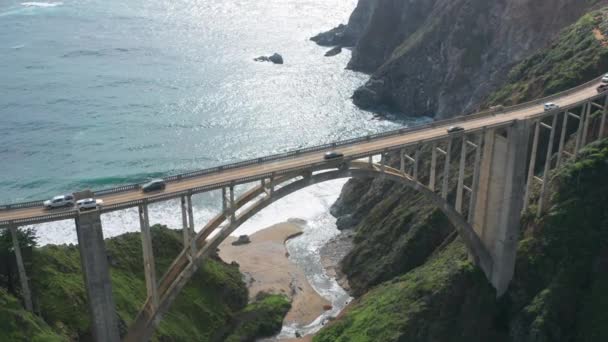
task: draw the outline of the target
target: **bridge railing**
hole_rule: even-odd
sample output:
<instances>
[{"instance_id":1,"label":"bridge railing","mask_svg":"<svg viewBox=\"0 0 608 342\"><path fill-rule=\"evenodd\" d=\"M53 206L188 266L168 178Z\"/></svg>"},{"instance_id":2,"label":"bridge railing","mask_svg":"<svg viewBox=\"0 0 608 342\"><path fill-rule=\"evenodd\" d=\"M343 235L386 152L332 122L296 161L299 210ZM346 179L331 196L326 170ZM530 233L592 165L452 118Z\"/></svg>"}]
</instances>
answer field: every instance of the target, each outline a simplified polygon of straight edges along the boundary
<instances>
[{"instance_id":1,"label":"bridge railing","mask_svg":"<svg viewBox=\"0 0 608 342\"><path fill-rule=\"evenodd\" d=\"M403 128L344 140L285 152L238 162L170 176L164 179L169 182L177 182L186 179L198 177L205 175L262 163L270 161L280 160L297 157L302 154L320 151L387 137L400 135L430 128L444 126L461 122L475 120L490 115L498 115L507 113L524 108L544 103L571 94L588 87L600 81L602 77L601 76L590 81L559 93L513 106L505 107L501 110L488 110L469 115L459 116L412 127ZM97 196L134 190L140 188L140 184L131 184L114 188L101 190L93 192ZM30 202L0 205L0 210L8 210L34 207L43 205L43 201L32 201Z\"/></svg>"},{"instance_id":2,"label":"bridge railing","mask_svg":"<svg viewBox=\"0 0 608 342\"><path fill-rule=\"evenodd\" d=\"M34 218L25 218L21 219L9 220L0 221L0 227L7 227L11 225L21 226L51 221L54 221L66 219L73 218L77 216L77 210L71 210L64 212L44 215L42 216L38 216Z\"/></svg>"},{"instance_id":3,"label":"bridge railing","mask_svg":"<svg viewBox=\"0 0 608 342\"><path fill-rule=\"evenodd\" d=\"M40 200L36 201L34 201L18 203L12 204L0 205L0 210L8 210L25 208L41 206L44 204L44 201Z\"/></svg>"}]
</instances>

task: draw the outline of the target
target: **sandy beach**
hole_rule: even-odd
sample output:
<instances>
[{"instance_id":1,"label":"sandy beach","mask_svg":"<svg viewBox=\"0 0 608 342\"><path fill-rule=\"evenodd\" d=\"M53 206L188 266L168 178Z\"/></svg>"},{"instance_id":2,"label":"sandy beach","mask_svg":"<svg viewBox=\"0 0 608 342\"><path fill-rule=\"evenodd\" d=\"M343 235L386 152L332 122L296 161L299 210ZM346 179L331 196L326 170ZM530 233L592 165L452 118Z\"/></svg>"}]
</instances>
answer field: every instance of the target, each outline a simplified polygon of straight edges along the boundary
<instances>
[{"instance_id":1,"label":"sandy beach","mask_svg":"<svg viewBox=\"0 0 608 342\"><path fill-rule=\"evenodd\" d=\"M302 229L294 223L280 223L255 233L250 236L251 243L238 246L230 244L237 239L232 237L221 243L219 255L224 261L229 263L235 261L240 265L240 271L247 276L250 299L255 297L261 291L287 295L292 301L292 308L285 317L285 323L296 323L305 325L310 323L325 311L323 307L332 304L317 293L310 285L303 271L297 267L295 263L289 260L285 245L285 241L302 233Z\"/></svg>"}]
</instances>

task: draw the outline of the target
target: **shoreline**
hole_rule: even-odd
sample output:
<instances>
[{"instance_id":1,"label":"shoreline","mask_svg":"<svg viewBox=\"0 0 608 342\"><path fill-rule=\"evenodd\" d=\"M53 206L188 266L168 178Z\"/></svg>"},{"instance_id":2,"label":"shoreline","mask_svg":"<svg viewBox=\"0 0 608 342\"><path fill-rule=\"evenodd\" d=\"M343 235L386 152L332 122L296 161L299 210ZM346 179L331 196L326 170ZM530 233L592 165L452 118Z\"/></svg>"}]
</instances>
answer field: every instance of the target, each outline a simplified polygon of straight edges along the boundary
<instances>
[{"instance_id":1,"label":"shoreline","mask_svg":"<svg viewBox=\"0 0 608 342\"><path fill-rule=\"evenodd\" d=\"M251 242L245 245L233 246L232 242L237 239L231 236L219 245L219 257L227 263L238 262L241 273L245 274L247 286L249 290L249 300L253 299L259 292L265 292L285 295L292 301L292 307L284 319L284 324L296 324L300 326L305 326L313 322L326 311L326 308L332 304L320 295L309 283L303 270L294 262L289 259L289 253L286 247L286 242L303 234L302 228L292 221L274 225L256 232L249 236Z\"/></svg>"}]
</instances>

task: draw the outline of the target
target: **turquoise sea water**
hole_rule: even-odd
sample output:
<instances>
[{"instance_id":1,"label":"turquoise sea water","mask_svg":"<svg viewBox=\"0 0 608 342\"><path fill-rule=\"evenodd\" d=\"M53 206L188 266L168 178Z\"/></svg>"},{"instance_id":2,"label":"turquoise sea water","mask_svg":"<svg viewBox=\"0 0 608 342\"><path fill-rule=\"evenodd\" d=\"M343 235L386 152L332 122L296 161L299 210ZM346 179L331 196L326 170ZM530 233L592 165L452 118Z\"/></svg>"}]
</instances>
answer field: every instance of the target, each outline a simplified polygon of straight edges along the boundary
<instances>
[{"instance_id":1,"label":"turquoise sea water","mask_svg":"<svg viewBox=\"0 0 608 342\"><path fill-rule=\"evenodd\" d=\"M417 122L375 120L372 113L361 111L352 104L350 97L354 89L366 81L367 76L343 69L350 56L349 50L329 59L323 56L326 50L309 41L309 37L346 20L357 0L70 0L43 2L0 0L0 203L41 199L60 193L90 188L99 189L251 158L259 156L397 128ZM276 202L244 224L235 234L247 234L293 217L306 220L308 224L305 234L290 243L291 258L302 265L313 287L331 301L337 313L349 297L323 272L317 249L338 232L328 209L338 196L344 179L312 186ZM139 229L139 219L135 208L102 215L104 236L109 237ZM76 234L72 220L35 225L40 243L76 243ZM220 208L220 193L212 192L194 197L195 229L200 229ZM180 228L179 202L169 201L150 206L150 221ZM284 65L252 62L254 57L280 52L286 61ZM323 316L307 327L285 326L283 334L293 334L294 329L309 332L319 329Z\"/></svg>"},{"instance_id":2,"label":"turquoise sea water","mask_svg":"<svg viewBox=\"0 0 608 342\"><path fill-rule=\"evenodd\" d=\"M356 109L349 98L354 89L365 81L365 75L343 70L350 56L348 51L333 58L323 57L324 49L308 41L309 36L346 20L356 0L240 0L68 0L49 2L32 2L0 0L0 203L44 198L59 193L87 188L99 189L251 158L262 155L395 128L408 123L373 120L373 114ZM252 62L253 57L280 52L286 60L284 65Z\"/></svg>"}]
</instances>

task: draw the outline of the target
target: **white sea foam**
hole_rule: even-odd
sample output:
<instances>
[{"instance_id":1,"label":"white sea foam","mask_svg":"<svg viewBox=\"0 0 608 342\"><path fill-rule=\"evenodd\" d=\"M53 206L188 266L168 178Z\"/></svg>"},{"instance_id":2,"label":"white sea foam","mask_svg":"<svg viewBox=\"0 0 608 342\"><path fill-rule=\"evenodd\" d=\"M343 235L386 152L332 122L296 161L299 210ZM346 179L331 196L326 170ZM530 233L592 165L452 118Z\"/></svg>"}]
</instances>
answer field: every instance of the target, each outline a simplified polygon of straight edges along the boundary
<instances>
[{"instance_id":1,"label":"white sea foam","mask_svg":"<svg viewBox=\"0 0 608 342\"><path fill-rule=\"evenodd\" d=\"M20 4L26 7L54 7L58 6L63 5L63 2L24 2Z\"/></svg>"}]
</instances>

